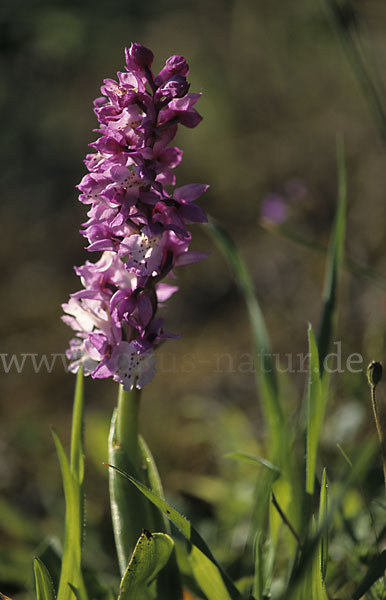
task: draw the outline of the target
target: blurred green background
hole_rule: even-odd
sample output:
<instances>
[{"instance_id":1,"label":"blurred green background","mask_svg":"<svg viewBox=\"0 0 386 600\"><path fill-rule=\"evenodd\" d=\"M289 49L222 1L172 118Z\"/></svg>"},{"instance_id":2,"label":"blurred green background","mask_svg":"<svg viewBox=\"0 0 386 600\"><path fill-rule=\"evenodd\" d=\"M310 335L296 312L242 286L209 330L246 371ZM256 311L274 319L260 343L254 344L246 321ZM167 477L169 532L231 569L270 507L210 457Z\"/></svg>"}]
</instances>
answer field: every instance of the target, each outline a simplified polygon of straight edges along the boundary
<instances>
[{"instance_id":1,"label":"blurred green background","mask_svg":"<svg viewBox=\"0 0 386 600\"><path fill-rule=\"evenodd\" d=\"M327 245L336 203L336 136L343 136L346 144L349 196L347 255L384 274L386 266L386 154L322 0L283 2L269 0L123 1L4 0L0 8L0 103L2 112L0 238L3 291L0 300L2 329L0 354L7 356L35 353L39 356L64 353L72 332L60 321L61 303L80 286L72 268L89 258L78 230L86 215L74 188L86 171L82 162L97 123L91 108L102 81L124 67L124 47L134 40L152 48L157 71L170 54L184 54L191 67L191 90L204 92L197 109L205 118L196 130L180 129L176 143L184 149L184 161L176 171L178 185L199 181L212 186L200 204L232 234L249 265L269 327L275 351L281 354L306 352L306 320L318 323L325 256L272 234L260 225L261 207L268 194L280 194L287 205L287 229L320 244ZM245 308L219 252L203 229L195 226L193 247L211 253L206 261L178 271L179 293L171 300L164 314L168 330L183 333L182 339L168 342L159 352L160 372L144 392L141 427L156 457L169 497L201 524L202 533L215 542L226 538L229 526L238 524L230 544L235 555L243 542L243 522L239 515L247 504L253 481L223 487L217 475L239 483L244 468L229 464L223 457L228 450L261 451L264 432L253 373L244 367L251 341ZM30 580L29 561L46 534L62 536L63 498L50 426L68 442L74 378L65 372L59 356L50 372L43 366L36 374L29 357L21 370L0 368L0 591L16 596ZM87 518L90 526L85 549L101 571L117 574L109 516L105 461L107 428L117 393L114 384L86 380ZM340 318L337 339L342 341L342 357L358 351L367 360L383 358L386 321L385 279L379 276L377 284L346 270L340 296ZM373 433L364 375L344 373L335 379L336 394L329 404L324 451L333 455L336 441L349 445ZM360 14L359 30L374 69L386 85L386 5L378 0L356 2ZM287 381L289 413L296 413L304 386L305 374L295 374ZM233 517L224 505L227 496L233 504Z\"/></svg>"}]
</instances>

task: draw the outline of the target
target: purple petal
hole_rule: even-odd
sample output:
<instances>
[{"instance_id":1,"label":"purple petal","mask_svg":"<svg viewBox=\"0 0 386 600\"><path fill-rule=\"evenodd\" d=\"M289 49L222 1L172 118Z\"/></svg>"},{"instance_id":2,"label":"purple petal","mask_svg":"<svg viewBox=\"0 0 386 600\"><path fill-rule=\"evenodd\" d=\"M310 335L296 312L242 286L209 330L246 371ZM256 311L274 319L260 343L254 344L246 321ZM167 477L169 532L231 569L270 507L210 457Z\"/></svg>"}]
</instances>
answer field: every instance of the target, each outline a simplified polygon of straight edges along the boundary
<instances>
[{"instance_id":1,"label":"purple petal","mask_svg":"<svg viewBox=\"0 0 386 600\"><path fill-rule=\"evenodd\" d=\"M156 293L158 302L162 303L169 299L174 293L178 291L178 286L173 286L168 284L162 283L160 283L156 285Z\"/></svg>"},{"instance_id":2,"label":"purple petal","mask_svg":"<svg viewBox=\"0 0 386 600\"><path fill-rule=\"evenodd\" d=\"M203 194L209 187L209 185L201 184L189 184L178 188L174 191L173 198L178 201L184 200L187 202L193 202Z\"/></svg>"},{"instance_id":3,"label":"purple petal","mask_svg":"<svg viewBox=\"0 0 386 600\"><path fill-rule=\"evenodd\" d=\"M202 260L208 257L209 255L210 254L198 251L187 251L178 256L175 262L176 267L177 266L182 266L194 263Z\"/></svg>"}]
</instances>

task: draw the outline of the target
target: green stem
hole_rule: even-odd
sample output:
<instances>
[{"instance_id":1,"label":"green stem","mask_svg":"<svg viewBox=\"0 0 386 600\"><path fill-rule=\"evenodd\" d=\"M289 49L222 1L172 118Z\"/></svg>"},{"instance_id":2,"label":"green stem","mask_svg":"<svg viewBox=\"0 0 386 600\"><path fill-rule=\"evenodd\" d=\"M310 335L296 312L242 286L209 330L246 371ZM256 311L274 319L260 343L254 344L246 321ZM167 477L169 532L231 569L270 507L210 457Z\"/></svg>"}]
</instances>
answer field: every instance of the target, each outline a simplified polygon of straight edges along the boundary
<instances>
[{"instance_id":1,"label":"green stem","mask_svg":"<svg viewBox=\"0 0 386 600\"><path fill-rule=\"evenodd\" d=\"M139 411L141 391L136 388L129 392L124 390L121 385L119 388L116 424L116 442L122 449L129 458L135 468L139 467L140 454L139 449Z\"/></svg>"},{"instance_id":2,"label":"green stem","mask_svg":"<svg viewBox=\"0 0 386 600\"><path fill-rule=\"evenodd\" d=\"M371 398L374 417L378 436L381 448L382 453L383 465L383 469L385 485L385 492L386 490L386 448L385 441L378 413L376 402L375 385L371 385Z\"/></svg>"}]
</instances>

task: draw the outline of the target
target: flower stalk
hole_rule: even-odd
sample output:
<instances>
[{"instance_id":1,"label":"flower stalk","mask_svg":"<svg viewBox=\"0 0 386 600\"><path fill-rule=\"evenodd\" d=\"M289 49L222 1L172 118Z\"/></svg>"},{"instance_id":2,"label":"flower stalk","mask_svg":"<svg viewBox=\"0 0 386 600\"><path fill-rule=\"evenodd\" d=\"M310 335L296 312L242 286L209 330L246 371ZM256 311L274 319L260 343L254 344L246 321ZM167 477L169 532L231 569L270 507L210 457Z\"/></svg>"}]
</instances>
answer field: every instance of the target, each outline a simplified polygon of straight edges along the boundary
<instances>
[{"instance_id":1,"label":"flower stalk","mask_svg":"<svg viewBox=\"0 0 386 600\"><path fill-rule=\"evenodd\" d=\"M141 392L138 388L134 387L130 392L124 390L122 385L119 386L117 411L116 416L116 444L121 447L130 459L134 467L139 471L140 460L139 437L139 411Z\"/></svg>"},{"instance_id":2,"label":"flower stalk","mask_svg":"<svg viewBox=\"0 0 386 600\"><path fill-rule=\"evenodd\" d=\"M374 418L378 437L381 448L383 464L383 470L385 486L385 494L386 492L386 442L381 420L379 416L376 400L376 388L382 377L382 364L373 360L368 366L367 371L368 382L370 386L371 400Z\"/></svg>"}]
</instances>

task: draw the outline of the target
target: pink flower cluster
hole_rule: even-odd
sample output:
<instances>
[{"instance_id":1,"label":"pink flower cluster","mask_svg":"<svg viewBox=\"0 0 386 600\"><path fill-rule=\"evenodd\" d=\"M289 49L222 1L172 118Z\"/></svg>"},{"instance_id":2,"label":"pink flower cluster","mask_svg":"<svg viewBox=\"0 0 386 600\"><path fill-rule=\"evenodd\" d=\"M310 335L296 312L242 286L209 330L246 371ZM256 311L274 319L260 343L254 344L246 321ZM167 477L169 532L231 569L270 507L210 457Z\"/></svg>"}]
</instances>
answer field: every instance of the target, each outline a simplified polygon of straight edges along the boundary
<instances>
[{"instance_id":1,"label":"pink flower cluster","mask_svg":"<svg viewBox=\"0 0 386 600\"><path fill-rule=\"evenodd\" d=\"M157 314L158 308L179 288L161 281L168 276L173 276L173 268L203 259L204 254L188 250L192 235L187 229L187 223L206 221L205 213L194 201L207 190L207 185L193 184L176 188L173 170L181 161L182 152L178 147L170 145L180 124L193 129L202 119L194 107L201 94L188 93L188 65L182 56L171 56L156 77L152 72L153 52L135 42L125 51L126 71L117 73L118 81L106 79L101 89L102 97L95 100L95 110L100 126L96 131L102 135L91 145L96 151L86 156L85 163L89 172L78 185L81 202L91 206L81 232L88 242L87 250L103 254L96 263L88 262L74 269L81 279L83 289L71 295L69 302L63 305L65 314L62 318L76 333L67 352L71 371L76 372L82 365L84 373L96 378L112 377L130 391L134 386L141 388L153 378L155 371L154 349L167 337L174 337L164 331L162 319Z\"/></svg>"}]
</instances>

